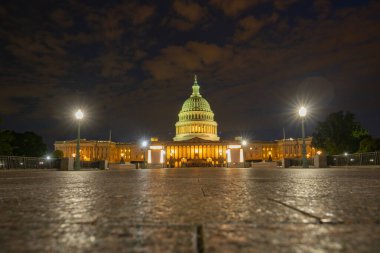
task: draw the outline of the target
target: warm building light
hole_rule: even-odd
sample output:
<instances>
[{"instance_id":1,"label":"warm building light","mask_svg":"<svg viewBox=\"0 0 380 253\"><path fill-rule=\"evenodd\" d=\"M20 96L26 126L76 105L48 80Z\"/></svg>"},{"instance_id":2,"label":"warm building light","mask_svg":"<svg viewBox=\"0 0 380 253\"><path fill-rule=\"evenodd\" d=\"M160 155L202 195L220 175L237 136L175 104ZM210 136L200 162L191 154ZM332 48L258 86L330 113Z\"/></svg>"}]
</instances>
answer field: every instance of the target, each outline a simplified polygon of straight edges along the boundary
<instances>
[{"instance_id":1,"label":"warm building light","mask_svg":"<svg viewBox=\"0 0 380 253\"><path fill-rule=\"evenodd\" d=\"M166 151L162 150L160 152L160 163L164 163L164 160L165 152Z\"/></svg>"},{"instance_id":2,"label":"warm building light","mask_svg":"<svg viewBox=\"0 0 380 253\"><path fill-rule=\"evenodd\" d=\"M231 152L229 148L226 152L227 154L227 162L230 163L231 163Z\"/></svg>"},{"instance_id":3,"label":"warm building light","mask_svg":"<svg viewBox=\"0 0 380 253\"><path fill-rule=\"evenodd\" d=\"M151 164L152 162L152 156L151 152L153 151L149 150L148 151L148 164Z\"/></svg>"},{"instance_id":4,"label":"warm building light","mask_svg":"<svg viewBox=\"0 0 380 253\"><path fill-rule=\"evenodd\" d=\"M153 150L159 150L163 149L163 146L150 146L149 148Z\"/></svg>"},{"instance_id":5,"label":"warm building light","mask_svg":"<svg viewBox=\"0 0 380 253\"><path fill-rule=\"evenodd\" d=\"M241 147L241 145L228 145L228 148L233 149L240 149Z\"/></svg>"},{"instance_id":6,"label":"warm building light","mask_svg":"<svg viewBox=\"0 0 380 253\"><path fill-rule=\"evenodd\" d=\"M317 154L320 155L322 154L322 151L318 150L320 151L317 151Z\"/></svg>"}]
</instances>

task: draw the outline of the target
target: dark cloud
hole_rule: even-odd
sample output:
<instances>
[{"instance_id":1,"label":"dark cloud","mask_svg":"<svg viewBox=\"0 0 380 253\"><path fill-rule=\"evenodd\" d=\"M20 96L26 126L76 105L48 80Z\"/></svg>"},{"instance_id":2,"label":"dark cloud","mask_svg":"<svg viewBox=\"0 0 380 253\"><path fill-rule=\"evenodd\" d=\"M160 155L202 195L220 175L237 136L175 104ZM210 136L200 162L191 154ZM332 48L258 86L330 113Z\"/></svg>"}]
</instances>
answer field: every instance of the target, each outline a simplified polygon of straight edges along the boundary
<instances>
[{"instance_id":1,"label":"dark cloud","mask_svg":"<svg viewBox=\"0 0 380 253\"><path fill-rule=\"evenodd\" d=\"M71 132L72 113L76 107L85 107L89 118L85 133L98 139L112 127L115 137L132 139L142 135L159 135L169 140L172 136L177 114L185 98L190 94L193 74L198 74L202 93L210 102L222 132L231 135L251 131L256 138L272 139L282 132L282 127L295 129L291 122L294 106L301 101L305 100L314 105L316 121L334 110L353 110L369 129L377 136L380 122L372 117L380 106L376 96L379 92L380 27L378 13L380 6L375 0L352 4L342 2L338 5L331 1L264 1L235 1L213 0L208 2L179 0L168 3L155 3L132 1L118 1L101 4L94 2L71 1L57 5L47 4L33 10L31 2L26 2L22 11L11 2L0 6L0 42L2 46L0 50L0 112L6 123L5 127L41 131L51 135L50 142L60 136L67 139ZM46 119L41 127L41 119Z\"/></svg>"},{"instance_id":2,"label":"dark cloud","mask_svg":"<svg viewBox=\"0 0 380 253\"><path fill-rule=\"evenodd\" d=\"M51 16L52 20L61 26L65 28L71 27L73 25L73 21L68 12L65 11L61 9L57 9L51 13Z\"/></svg>"},{"instance_id":3,"label":"dark cloud","mask_svg":"<svg viewBox=\"0 0 380 253\"><path fill-rule=\"evenodd\" d=\"M322 19L327 17L330 13L332 9L332 5L331 0L315 0L314 3L314 7L316 12L318 16L318 17Z\"/></svg>"},{"instance_id":4,"label":"dark cloud","mask_svg":"<svg viewBox=\"0 0 380 253\"><path fill-rule=\"evenodd\" d=\"M8 35L9 44L6 48L12 55L25 65L33 69L41 75L48 76L58 76L65 72L67 66L67 62L65 62L65 58L66 54L63 41L46 32L38 32L32 36L14 35Z\"/></svg>"},{"instance_id":5,"label":"dark cloud","mask_svg":"<svg viewBox=\"0 0 380 253\"><path fill-rule=\"evenodd\" d=\"M193 28L198 24L206 17L207 13L207 12L206 8L197 3L192 1L177 0L173 2L173 8L175 12L177 15L177 17L173 17L170 22L170 25L178 29L183 31L192 29Z\"/></svg>"},{"instance_id":6,"label":"dark cloud","mask_svg":"<svg viewBox=\"0 0 380 253\"><path fill-rule=\"evenodd\" d=\"M273 3L273 4L275 8L275 9L283 11L287 9L292 5L298 1L300 0L274 0Z\"/></svg>"},{"instance_id":7,"label":"dark cloud","mask_svg":"<svg viewBox=\"0 0 380 253\"><path fill-rule=\"evenodd\" d=\"M277 21L278 17L278 14L274 13L273 13L271 17L266 18L258 19L253 16L248 16L241 19L238 23L238 28L234 36L234 40L237 42L245 42L250 39L257 33L266 25L271 24Z\"/></svg>"},{"instance_id":8,"label":"dark cloud","mask_svg":"<svg viewBox=\"0 0 380 253\"><path fill-rule=\"evenodd\" d=\"M0 7L0 17L5 17L7 15L7 11L5 7L1 6Z\"/></svg>"},{"instance_id":9,"label":"dark cloud","mask_svg":"<svg viewBox=\"0 0 380 253\"><path fill-rule=\"evenodd\" d=\"M222 10L228 16L235 16L242 12L247 10L250 8L266 2L271 2L271 0L236 0L232 1L228 0L210 0L210 3L216 7Z\"/></svg>"},{"instance_id":10,"label":"dark cloud","mask_svg":"<svg viewBox=\"0 0 380 253\"><path fill-rule=\"evenodd\" d=\"M205 9L201 7L198 3L190 1L176 0L173 4L173 8L177 14L181 16L191 22L199 22L206 14Z\"/></svg>"},{"instance_id":11,"label":"dark cloud","mask_svg":"<svg viewBox=\"0 0 380 253\"><path fill-rule=\"evenodd\" d=\"M90 8L86 16L86 20L88 24L93 30L93 32L97 34L96 38L100 40L112 41L120 39L124 34L132 30L125 27L129 23L133 25L142 25L150 19L154 15L155 9L155 5L143 5L132 2L125 2L100 9ZM89 36L95 36L90 33Z\"/></svg>"},{"instance_id":12,"label":"dark cloud","mask_svg":"<svg viewBox=\"0 0 380 253\"><path fill-rule=\"evenodd\" d=\"M99 58L99 61L101 65L101 75L107 77L119 77L124 75L131 69L133 65L127 61L127 60L116 53L111 51L104 55Z\"/></svg>"},{"instance_id":13,"label":"dark cloud","mask_svg":"<svg viewBox=\"0 0 380 253\"><path fill-rule=\"evenodd\" d=\"M198 72L206 67L217 63L230 56L230 52L216 45L192 41L183 46L171 46L161 50L161 55L155 58L146 61L144 66L152 75L156 80L168 80L185 74L189 72L192 73Z\"/></svg>"}]
</instances>

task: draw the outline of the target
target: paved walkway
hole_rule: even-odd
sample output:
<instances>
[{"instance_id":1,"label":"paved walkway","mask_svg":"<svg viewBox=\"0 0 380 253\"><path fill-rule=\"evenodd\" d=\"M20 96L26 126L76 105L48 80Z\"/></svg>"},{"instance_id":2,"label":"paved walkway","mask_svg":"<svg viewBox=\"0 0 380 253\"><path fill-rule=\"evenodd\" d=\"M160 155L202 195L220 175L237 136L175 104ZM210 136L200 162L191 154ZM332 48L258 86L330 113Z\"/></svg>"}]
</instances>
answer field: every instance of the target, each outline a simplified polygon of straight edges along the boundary
<instances>
[{"instance_id":1,"label":"paved walkway","mask_svg":"<svg viewBox=\"0 0 380 253\"><path fill-rule=\"evenodd\" d=\"M0 252L280 252L380 252L380 169L234 169L194 168L190 169L178 169L87 171L0 171Z\"/></svg>"}]
</instances>

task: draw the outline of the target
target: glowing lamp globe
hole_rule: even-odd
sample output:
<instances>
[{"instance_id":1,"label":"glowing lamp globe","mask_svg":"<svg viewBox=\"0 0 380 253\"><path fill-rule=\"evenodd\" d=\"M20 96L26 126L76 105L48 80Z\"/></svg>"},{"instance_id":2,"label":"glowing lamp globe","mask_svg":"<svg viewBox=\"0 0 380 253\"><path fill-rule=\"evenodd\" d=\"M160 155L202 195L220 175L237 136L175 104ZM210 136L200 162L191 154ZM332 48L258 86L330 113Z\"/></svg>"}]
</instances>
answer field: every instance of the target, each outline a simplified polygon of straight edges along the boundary
<instances>
[{"instance_id":1,"label":"glowing lamp globe","mask_svg":"<svg viewBox=\"0 0 380 253\"><path fill-rule=\"evenodd\" d=\"M299 109L299 116L301 117L305 117L307 113L307 109L303 106Z\"/></svg>"},{"instance_id":2,"label":"glowing lamp globe","mask_svg":"<svg viewBox=\"0 0 380 253\"><path fill-rule=\"evenodd\" d=\"M82 111L79 109L75 114L76 119L80 120L83 119L84 115Z\"/></svg>"}]
</instances>

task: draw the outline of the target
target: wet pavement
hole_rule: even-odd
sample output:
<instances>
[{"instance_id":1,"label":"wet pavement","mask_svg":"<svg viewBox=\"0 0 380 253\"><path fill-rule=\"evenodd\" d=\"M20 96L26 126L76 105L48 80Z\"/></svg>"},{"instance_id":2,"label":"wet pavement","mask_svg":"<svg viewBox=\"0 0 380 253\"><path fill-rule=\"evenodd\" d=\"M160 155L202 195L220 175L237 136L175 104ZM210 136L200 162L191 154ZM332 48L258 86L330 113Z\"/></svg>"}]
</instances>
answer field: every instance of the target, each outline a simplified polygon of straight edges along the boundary
<instances>
[{"instance_id":1,"label":"wet pavement","mask_svg":"<svg viewBox=\"0 0 380 253\"><path fill-rule=\"evenodd\" d=\"M96 171L0 171L0 252L380 252L380 169L363 168L336 169L242 169L193 168L186 169L122 170Z\"/></svg>"}]
</instances>

